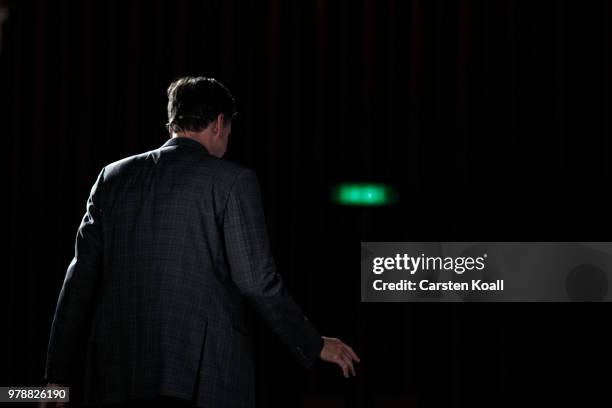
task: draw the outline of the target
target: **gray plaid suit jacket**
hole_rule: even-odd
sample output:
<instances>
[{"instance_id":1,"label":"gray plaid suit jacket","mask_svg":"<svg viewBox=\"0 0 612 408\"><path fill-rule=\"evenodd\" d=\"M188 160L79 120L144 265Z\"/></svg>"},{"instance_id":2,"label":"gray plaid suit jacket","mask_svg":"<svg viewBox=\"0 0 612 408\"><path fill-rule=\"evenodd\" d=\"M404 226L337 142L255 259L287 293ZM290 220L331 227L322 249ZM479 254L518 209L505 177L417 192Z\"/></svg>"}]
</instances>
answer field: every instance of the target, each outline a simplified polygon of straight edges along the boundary
<instances>
[{"instance_id":1,"label":"gray plaid suit jacket","mask_svg":"<svg viewBox=\"0 0 612 408\"><path fill-rule=\"evenodd\" d=\"M307 370L316 362L324 341L288 292L277 272L268 241L258 179L250 168L210 155L204 146L193 140L180 137L169 140L159 148L115 162L103 168L91 190L84 217L77 232L74 257L67 270L52 323L44 377L50 382L67 383L75 364L75 352L82 342L85 358L83 373L83 404L121 402L129 399L164 395L185 398L203 407L250 407L255 405L251 311L255 311L284 342Z\"/></svg>"}]
</instances>

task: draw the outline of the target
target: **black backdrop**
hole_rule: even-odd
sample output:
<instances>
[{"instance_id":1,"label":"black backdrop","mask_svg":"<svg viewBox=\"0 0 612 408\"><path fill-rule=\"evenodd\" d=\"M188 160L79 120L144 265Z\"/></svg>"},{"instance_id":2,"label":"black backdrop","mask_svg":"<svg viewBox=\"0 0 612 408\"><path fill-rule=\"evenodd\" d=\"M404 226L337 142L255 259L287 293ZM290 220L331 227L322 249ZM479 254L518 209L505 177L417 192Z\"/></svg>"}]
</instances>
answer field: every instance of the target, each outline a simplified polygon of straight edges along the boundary
<instances>
[{"instance_id":1,"label":"black backdrop","mask_svg":"<svg viewBox=\"0 0 612 408\"><path fill-rule=\"evenodd\" d=\"M227 158L251 166L260 176L270 235L279 270L298 302L324 335L337 336L353 346L363 360L356 377L346 381L335 366L320 364L310 373L304 372L277 338L260 326L257 338L258 399L261 406L318 406L341 407L511 405L539 400L560 402L573 397L580 403L606 391L606 376L595 371L609 366L611 305L605 304L361 304L359 296L359 241L612 241L610 208L612 89L612 3L605 1L324 1L11 1L0 57L0 130L2 138L6 235L3 322L2 385L42 385L43 366L52 315L90 187L103 164L158 146L165 142L165 87L177 76L189 74L213 76L229 86L239 103L239 118L234 124ZM386 208L342 208L327 199L330 186L342 180L382 181L398 187L400 203Z\"/></svg>"}]
</instances>

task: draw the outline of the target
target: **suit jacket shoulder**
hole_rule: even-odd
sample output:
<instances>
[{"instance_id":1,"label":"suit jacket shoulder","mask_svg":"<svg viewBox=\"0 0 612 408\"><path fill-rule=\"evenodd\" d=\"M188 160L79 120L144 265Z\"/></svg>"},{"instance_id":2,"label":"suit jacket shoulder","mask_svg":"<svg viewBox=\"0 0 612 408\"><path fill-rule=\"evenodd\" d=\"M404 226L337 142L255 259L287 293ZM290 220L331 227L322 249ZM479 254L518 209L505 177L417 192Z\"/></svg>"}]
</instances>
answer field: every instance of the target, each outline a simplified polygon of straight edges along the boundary
<instances>
[{"instance_id":1,"label":"suit jacket shoulder","mask_svg":"<svg viewBox=\"0 0 612 408\"><path fill-rule=\"evenodd\" d=\"M216 212L220 214L224 207L232 187L243 173L256 174L252 169L242 164L225 159L218 158L207 153L205 149L196 146L182 145L165 145L152 150L126 157L106 165L103 170L103 183L105 187L104 207L112 208L114 199L122 191L134 192L139 190L134 188L134 183L141 183L145 180L156 180L156 188L163 188L168 191L181 186L191 185L195 189L209 189L215 198L217 205Z\"/></svg>"},{"instance_id":2,"label":"suit jacket shoulder","mask_svg":"<svg viewBox=\"0 0 612 408\"><path fill-rule=\"evenodd\" d=\"M177 146L170 146L166 147L162 147L126 157L110 163L105 166L105 180L116 178L120 178L122 174L129 174L135 168L139 166L146 166L148 162L157 164L164 155L165 150L174 151ZM253 171L252 169L242 164L226 159L221 159L211 155L199 156L200 160L194 160L193 164L197 165L200 170L209 171L214 171L218 177L219 182L233 184L239 174L246 170ZM198 155L186 150L180 152L187 156L198 157Z\"/></svg>"}]
</instances>

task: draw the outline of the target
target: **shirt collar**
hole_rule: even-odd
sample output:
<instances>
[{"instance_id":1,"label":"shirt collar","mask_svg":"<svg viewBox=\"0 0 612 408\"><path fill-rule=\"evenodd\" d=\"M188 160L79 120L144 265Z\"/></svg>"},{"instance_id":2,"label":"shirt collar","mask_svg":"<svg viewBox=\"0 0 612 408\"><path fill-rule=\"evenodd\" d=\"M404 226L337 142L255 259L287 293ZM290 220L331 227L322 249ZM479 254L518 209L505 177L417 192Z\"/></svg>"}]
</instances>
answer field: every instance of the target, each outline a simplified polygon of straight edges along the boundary
<instances>
[{"instance_id":1,"label":"shirt collar","mask_svg":"<svg viewBox=\"0 0 612 408\"><path fill-rule=\"evenodd\" d=\"M186 146L200 150L206 154L209 154L207 148L202 144L193 139L187 137L183 137L179 136L180 137L173 137L166 141L162 147L176 146L178 145L182 146Z\"/></svg>"}]
</instances>

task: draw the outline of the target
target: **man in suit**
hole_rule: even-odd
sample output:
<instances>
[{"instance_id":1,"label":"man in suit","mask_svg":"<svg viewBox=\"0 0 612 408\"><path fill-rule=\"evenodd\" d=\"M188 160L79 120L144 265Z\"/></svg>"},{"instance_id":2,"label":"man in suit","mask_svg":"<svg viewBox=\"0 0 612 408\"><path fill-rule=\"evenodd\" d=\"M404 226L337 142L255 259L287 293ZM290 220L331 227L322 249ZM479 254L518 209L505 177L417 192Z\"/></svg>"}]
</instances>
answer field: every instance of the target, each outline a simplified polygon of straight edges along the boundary
<instances>
[{"instance_id":1,"label":"man in suit","mask_svg":"<svg viewBox=\"0 0 612 408\"><path fill-rule=\"evenodd\" d=\"M291 297L277 272L268 241L258 179L253 170L221 158L226 150L235 109L235 100L222 84L212 78L186 77L174 81L168 89L168 128L171 138L160 148L120 160L103 168L91 190L84 217L77 233L74 257L68 268L59 297L51 330L45 372L49 384L70 384L76 351L83 347L85 359L83 374L83 404L140 404L185 405L208 407L248 407L255 406L251 311L255 311L282 340L305 368L309 369L319 359L339 365L345 377L355 375L354 364L359 359L352 349L337 338L322 337Z\"/></svg>"}]
</instances>

